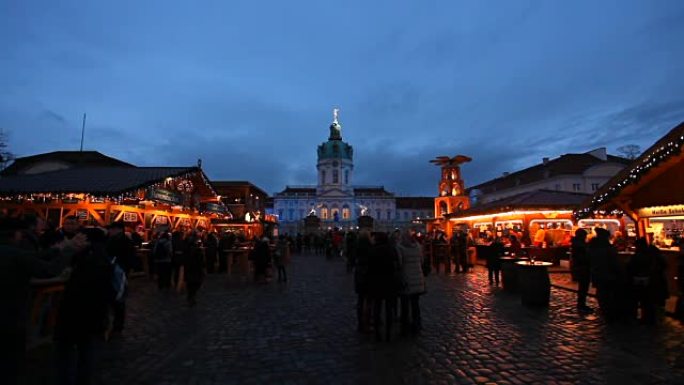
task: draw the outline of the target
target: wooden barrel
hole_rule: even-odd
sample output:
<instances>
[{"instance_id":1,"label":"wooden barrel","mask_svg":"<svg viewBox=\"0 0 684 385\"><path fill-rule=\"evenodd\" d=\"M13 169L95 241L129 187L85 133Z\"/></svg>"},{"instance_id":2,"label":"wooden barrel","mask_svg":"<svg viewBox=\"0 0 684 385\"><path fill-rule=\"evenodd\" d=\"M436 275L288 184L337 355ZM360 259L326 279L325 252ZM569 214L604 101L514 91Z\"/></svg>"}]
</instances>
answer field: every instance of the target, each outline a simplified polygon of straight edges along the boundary
<instances>
[{"instance_id":1,"label":"wooden barrel","mask_svg":"<svg viewBox=\"0 0 684 385\"><path fill-rule=\"evenodd\" d=\"M518 292L518 268L515 263L526 259L522 258L512 257L501 257L502 275L502 279L503 289L508 292Z\"/></svg>"},{"instance_id":2,"label":"wooden barrel","mask_svg":"<svg viewBox=\"0 0 684 385\"><path fill-rule=\"evenodd\" d=\"M514 263L517 267L518 286L521 297L521 302L523 305L536 306L548 306L550 297L550 281L548 273L548 268L553 263L545 262L534 262L534 264L524 261Z\"/></svg>"}]
</instances>

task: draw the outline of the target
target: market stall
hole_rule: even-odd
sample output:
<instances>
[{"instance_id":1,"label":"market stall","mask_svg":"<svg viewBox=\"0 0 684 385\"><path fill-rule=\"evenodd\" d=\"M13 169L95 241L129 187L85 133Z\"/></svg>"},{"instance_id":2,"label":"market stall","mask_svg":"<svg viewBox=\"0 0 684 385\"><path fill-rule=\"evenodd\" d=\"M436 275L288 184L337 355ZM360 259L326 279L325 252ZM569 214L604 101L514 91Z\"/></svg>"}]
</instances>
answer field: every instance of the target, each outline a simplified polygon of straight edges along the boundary
<instances>
[{"instance_id":1,"label":"market stall","mask_svg":"<svg viewBox=\"0 0 684 385\"><path fill-rule=\"evenodd\" d=\"M612 212L622 212L636 223L635 234L640 237L646 237L649 242L659 247L668 260L667 276L671 294L682 295L682 290L680 276L683 264L684 228L684 151L684 122L675 127L648 149L629 166L615 176L607 183L575 213L577 218L589 219Z\"/></svg>"},{"instance_id":2,"label":"market stall","mask_svg":"<svg viewBox=\"0 0 684 385\"><path fill-rule=\"evenodd\" d=\"M149 238L150 232L161 227L171 230L205 228L211 227L210 218L225 216L217 196L201 170L196 167L183 168L179 167L93 167L62 170L34 175L22 175L0 178L0 210L11 216L34 215L58 227L66 217L76 217L83 226L103 226L116 221L124 221L130 231L137 231L145 239Z\"/></svg>"}]
</instances>

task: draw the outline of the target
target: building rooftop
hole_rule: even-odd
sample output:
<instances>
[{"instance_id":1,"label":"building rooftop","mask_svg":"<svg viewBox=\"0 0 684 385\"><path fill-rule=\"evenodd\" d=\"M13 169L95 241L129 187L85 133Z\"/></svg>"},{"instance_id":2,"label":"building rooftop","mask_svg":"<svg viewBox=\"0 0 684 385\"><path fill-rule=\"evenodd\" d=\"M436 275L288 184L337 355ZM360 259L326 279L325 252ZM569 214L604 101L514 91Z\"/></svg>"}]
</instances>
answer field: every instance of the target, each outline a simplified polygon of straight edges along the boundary
<instances>
[{"instance_id":1,"label":"building rooftop","mask_svg":"<svg viewBox=\"0 0 684 385\"><path fill-rule=\"evenodd\" d=\"M572 175L581 174L591 167L603 163L610 162L628 165L631 161L625 158L606 154L604 149L598 149L586 153L578 154L566 154L554 159L545 159L544 162L516 172L507 173L502 176L466 189L469 191L478 190L486 194L532 183L560 175Z\"/></svg>"},{"instance_id":2,"label":"building rooftop","mask_svg":"<svg viewBox=\"0 0 684 385\"><path fill-rule=\"evenodd\" d=\"M84 193L96 195L116 195L146 187L163 181L167 178L202 172L198 167L80 167L47 172L39 174L9 176L0 178L0 195L5 195L37 193Z\"/></svg>"},{"instance_id":3,"label":"building rooftop","mask_svg":"<svg viewBox=\"0 0 684 385\"><path fill-rule=\"evenodd\" d=\"M52 152L17 158L15 159L13 163L2 171L0 175L5 176L22 174L30 170L30 168L38 163L47 162L63 163L67 168L105 166L108 167L136 167L128 163L105 155L97 151L55 151Z\"/></svg>"}]
</instances>

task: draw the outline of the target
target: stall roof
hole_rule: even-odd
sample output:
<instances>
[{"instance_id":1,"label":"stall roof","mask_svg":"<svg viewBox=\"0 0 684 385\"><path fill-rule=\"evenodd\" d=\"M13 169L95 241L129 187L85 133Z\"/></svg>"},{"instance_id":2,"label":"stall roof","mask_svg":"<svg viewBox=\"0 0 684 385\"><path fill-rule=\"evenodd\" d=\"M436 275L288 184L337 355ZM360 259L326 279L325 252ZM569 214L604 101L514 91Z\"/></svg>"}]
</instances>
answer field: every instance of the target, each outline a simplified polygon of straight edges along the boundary
<instances>
[{"instance_id":1,"label":"stall roof","mask_svg":"<svg viewBox=\"0 0 684 385\"><path fill-rule=\"evenodd\" d=\"M460 212L455 214L450 214L453 218L491 213L504 212L515 210L528 210L565 209L571 210L577 207L591 195L586 194L562 191L546 190L541 189L518 194L498 200L482 204Z\"/></svg>"},{"instance_id":2,"label":"stall roof","mask_svg":"<svg viewBox=\"0 0 684 385\"><path fill-rule=\"evenodd\" d=\"M55 162L67 165L68 168L87 167L124 167L131 168L135 166L126 162L113 158L96 151L54 151L47 153L39 154L18 158L9 166L0 172L2 176L20 175L33 166L42 162Z\"/></svg>"},{"instance_id":3,"label":"stall roof","mask_svg":"<svg viewBox=\"0 0 684 385\"><path fill-rule=\"evenodd\" d=\"M0 178L0 195L36 193L86 193L96 195L113 195L128 192L160 182L167 178L179 176L202 171L196 167L88 167L61 170L32 175L22 175Z\"/></svg>"},{"instance_id":4,"label":"stall roof","mask_svg":"<svg viewBox=\"0 0 684 385\"><path fill-rule=\"evenodd\" d=\"M618 196L624 196L626 201L631 201L630 206L643 205L662 205L678 203L682 203L681 192L684 187L684 136L684 122L682 122L645 151L627 167L613 177L596 192L591 198L586 200L576 214L580 217L588 216L592 211L610 208L620 208L615 201ZM640 202L633 202L634 193L643 189L645 185L657 179L664 182L664 188L653 188L641 197Z\"/></svg>"}]
</instances>

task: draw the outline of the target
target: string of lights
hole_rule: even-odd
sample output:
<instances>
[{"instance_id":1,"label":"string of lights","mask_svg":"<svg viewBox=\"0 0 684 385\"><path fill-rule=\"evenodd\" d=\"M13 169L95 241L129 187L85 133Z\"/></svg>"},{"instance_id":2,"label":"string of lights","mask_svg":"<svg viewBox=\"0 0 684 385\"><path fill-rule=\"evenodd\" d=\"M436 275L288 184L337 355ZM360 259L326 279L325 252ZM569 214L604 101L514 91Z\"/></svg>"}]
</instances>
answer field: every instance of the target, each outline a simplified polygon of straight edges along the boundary
<instances>
[{"instance_id":1,"label":"string of lights","mask_svg":"<svg viewBox=\"0 0 684 385\"><path fill-rule=\"evenodd\" d=\"M597 209L609 202L613 198L619 194L622 190L628 186L639 182L642 177L653 169L672 157L680 154L684 145L684 133L679 135L653 150L638 161L621 180L607 188L607 190L593 197L589 206L576 211L574 215L577 218L585 218L600 211Z\"/></svg>"}]
</instances>

